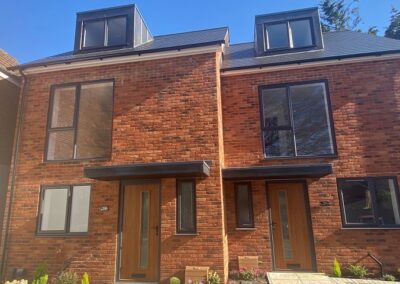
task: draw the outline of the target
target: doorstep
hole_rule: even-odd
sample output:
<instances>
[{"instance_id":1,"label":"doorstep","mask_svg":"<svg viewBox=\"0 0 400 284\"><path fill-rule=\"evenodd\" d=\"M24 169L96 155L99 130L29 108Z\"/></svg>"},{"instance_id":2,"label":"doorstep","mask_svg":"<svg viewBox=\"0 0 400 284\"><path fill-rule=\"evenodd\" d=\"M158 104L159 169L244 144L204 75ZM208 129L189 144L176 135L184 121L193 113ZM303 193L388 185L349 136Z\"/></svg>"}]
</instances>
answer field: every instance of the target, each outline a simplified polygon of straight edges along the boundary
<instances>
[{"instance_id":1,"label":"doorstep","mask_svg":"<svg viewBox=\"0 0 400 284\"><path fill-rule=\"evenodd\" d=\"M304 273L298 272L300 273L292 272L268 272L267 277L270 284L332 284L330 277L329 277L322 273Z\"/></svg>"}]
</instances>

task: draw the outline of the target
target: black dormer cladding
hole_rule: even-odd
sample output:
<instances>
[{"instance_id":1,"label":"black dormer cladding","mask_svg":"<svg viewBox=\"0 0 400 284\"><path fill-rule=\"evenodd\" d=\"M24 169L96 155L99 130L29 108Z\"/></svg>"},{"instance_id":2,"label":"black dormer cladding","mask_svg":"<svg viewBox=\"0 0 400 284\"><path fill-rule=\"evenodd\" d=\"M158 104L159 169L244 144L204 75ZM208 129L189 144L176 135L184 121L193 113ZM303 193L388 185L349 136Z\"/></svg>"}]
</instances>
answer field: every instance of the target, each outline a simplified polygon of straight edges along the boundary
<instances>
[{"instance_id":1,"label":"black dormer cladding","mask_svg":"<svg viewBox=\"0 0 400 284\"><path fill-rule=\"evenodd\" d=\"M266 56L276 54L280 54L312 50L319 50L324 48L323 44L322 33L318 8L310 8L306 9L278 13L259 15L255 17L255 50L257 56ZM291 47L275 49L268 49L266 35L266 26L282 23L294 22L301 20L309 20L310 22L312 41L311 45L303 47Z\"/></svg>"},{"instance_id":2,"label":"black dormer cladding","mask_svg":"<svg viewBox=\"0 0 400 284\"><path fill-rule=\"evenodd\" d=\"M153 40L153 38L143 18L136 5L129 5L125 6L122 6L77 13L75 37L74 53L86 53L102 50L128 48L134 48L140 46ZM103 21L107 27L104 30L104 44L102 45L87 47L84 46L84 35L85 25L88 23L93 23L97 21L101 22ZM108 23L111 23L112 19L123 19L122 23L126 23L126 33L125 42L114 45L108 45L109 34L106 33L112 31L108 28Z\"/></svg>"}]
</instances>

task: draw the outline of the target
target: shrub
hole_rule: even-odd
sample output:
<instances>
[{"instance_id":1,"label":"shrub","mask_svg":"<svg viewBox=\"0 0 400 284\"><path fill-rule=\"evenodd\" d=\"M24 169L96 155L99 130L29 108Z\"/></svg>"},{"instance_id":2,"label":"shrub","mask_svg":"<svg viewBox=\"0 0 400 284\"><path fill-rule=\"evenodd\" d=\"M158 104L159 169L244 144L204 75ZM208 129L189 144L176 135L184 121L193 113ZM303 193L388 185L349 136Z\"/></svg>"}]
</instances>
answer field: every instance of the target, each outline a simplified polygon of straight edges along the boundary
<instances>
[{"instance_id":1,"label":"shrub","mask_svg":"<svg viewBox=\"0 0 400 284\"><path fill-rule=\"evenodd\" d=\"M170 284L180 284L180 279L177 277L171 277L170 280Z\"/></svg>"},{"instance_id":2,"label":"shrub","mask_svg":"<svg viewBox=\"0 0 400 284\"><path fill-rule=\"evenodd\" d=\"M355 278L361 279L365 278L370 274L368 270L365 266L359 265L352 265L350 264L347 268L347 269L351 276L352 276Z\"/></svg>"},{"instance_id":3,"label":"shrub","mask_svg":"<svg viewBox=\"0 0 400 284\"><path fill-rule=\"evenodd\" d=\"M81 282L81 284L89 284L89 277L87 273L85 272L82 277Z\"/></svg>"},{"instance_id":4,"label":"shrub","mask_svg":"<svg viewBox=\"0 0 400 284\"><path fill-rule=\"evenodd\" d=\"M396 281L396 280L395 276L389 274L385 274L384 276L383 274L383 280L388 281Z\"/></svg>"},{"instance_id":5,"label":"shrub","mask_svg":"<svg viewBox=\"0 0 400 284\"><path fill-rule=\"evenodd\" d=\"M62 271L62 272L58 274L55 280L55 284L78 284L79 282L79 278L76 273L69 271Z\"/></svg>"},{"instance_id":6,"label":"shrub","mask_svg":"<svg viewBox=\"0 0 400 284\"><path fill-rule=\"evenodd\" d=\"M342 277L341 266L339 262L336 258L335 256L333 263L333 275L334 277L338 277L338 278Z\"/></svg>"},{"instance_id":7,"label":"shrub","mask_svg":"<svg viewBox=\"0 0 400 284\"><path fill-rule=\"evenodd\" d=\"M48 267L46 263L42 263L35 269L32 283L33 284L47 284L48 280Z\"/></svg>"},{"instance_id":8,"label":"shrub","mask_svg":"<svg viewBox=\"0 0 400 284\"><path fill-rule=\"evenodd\" d=\"M207 284L220 284L220 277L218 273L214 271L210 272L208 274Z\"/></svg>"}]
</instances>

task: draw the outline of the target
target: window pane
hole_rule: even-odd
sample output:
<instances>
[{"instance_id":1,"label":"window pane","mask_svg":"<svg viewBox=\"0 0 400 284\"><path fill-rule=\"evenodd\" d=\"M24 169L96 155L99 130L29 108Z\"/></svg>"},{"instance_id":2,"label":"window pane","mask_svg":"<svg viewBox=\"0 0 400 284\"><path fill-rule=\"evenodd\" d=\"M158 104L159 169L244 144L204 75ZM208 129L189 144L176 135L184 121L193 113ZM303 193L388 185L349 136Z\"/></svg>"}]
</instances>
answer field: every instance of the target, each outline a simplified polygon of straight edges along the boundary
<instances>
[{"instance_id":1,"label":"window pane","mask_svg":"<svg viewBox=\"0 0 400 284\"><path fill-rule=\"evenodd\" d=\"M396 197L396 190L395 185L393 179L377 179L375 182L375 190L377 206L378 220L379 225L391 225L400 224L399 208Z\"/></svg>"},{"instance_id":2,"label":"window pane","mask_svg":"<svg viewBox=\"0 0 400 284\"><path fill-rule=\"evenodd\" d=\"M149 253L149 239L150 211L150 194L147 190L146 192L141 192L141 208L140 213L141 211L140 224L140 258L139 256L140 262L140 268L144 269L148 267Z\"/></svg>"},{"instance_id":3,"label":"window pane","mask_svg":"<svg viewBox=\"0 0 400 284\"><path fill-rule=\"evenodd\" d=\"M178 184L178 232L195 232L195 206L194 193L195 195L194 183L190 181L184 182L186 181L180 181Z\"/></svg>"},{"instance_id":4,"label":"window pane","mask_svg":"<svg viewBox=\"0 0 400 284\"><path fill-rule=\"evenodd\" d=\"M48 142L47 156L47 160L67 160L73 158L73 150L74 130L69 130L67 131L54 131L49 133Z\"/></svg>"},{"instance_id":5,"label":"window pane","mask_svg":"<svg viewBox=\"0 0 400 284\"><path fill-rule=\"evenodd\" d=\"M294 152L293 137L291 130L264 130L264 135L265 151L267 156L294 156Z\"/></svg>"},{"instance_id":6,"label":"window pane","mask_svg":"<svg viewBox=\"0 0 400 284\"><path fill-rule=\"evenodd\" d=\"M281 224L283 253L285 260L292 259L292 251L291 240L288 216L287 199L286 192L284 191L279 191L279 212Z\"/></svg>"},{"instance_id":7,"label":"window pane","mask_svg":"<svg viewBox=\"0 0 400 284\"><path fill-rule=\"evenodd\" d=\"M64 127L72 127L73 123L75 104L75 86L73 87L64 87L56 88L54 92L53 99L53 103L51 109L52 113L51 114L51 128Z\"/></svg>"},{"instance_id":8,"label":"window pane","mask_svg":"<svg viewBox=\"0 0 400 284\"><path fill-rule=\"evenodd\" d=\"M111 18L107 20L108 26L108 46L119 45L126 44L126 17L120 17L116 18Z\"/></svg>"},{"instance_id":9,"label":"window pane","mask_svg":"<svg viewBox=\"0 0 400 284\"><path fill-rule=\"evenodd\" d=\"M278 88L276 89L271 89L263 90L262 97L263 109L264 123L264 127L268 127L268 128L272 127L281 126L290 126L288 100L286 92L286 88Z\"/></svg>"},{"instance_id":10,"label":"window pane","mask_svg":"<svg viewBox=\"0 0 400 284\"><path fill-rule=\"evenodd\" d=\"M84 22L84 34L83 47L99 47L104 46L104 39L105 31L104 20L100 20L96 21L92 21Z\"/></svg>"},{"instance_id":11,"label":"window pane","mask_svg":"<svg viewBox=\"0 0 400 284\"><path fill-rule=\"evenodd\" d=\"M82 85L81 90L77 137L77 147L76 158L80 159L85 158L107 157L111 155L112 114L113 110L113 82L108 82L106 83L102 83Z\"/></svg>"},{"instance_id":12,"label":"window pane","mask_svg":"<svg viewBox=\"0 0 400 284\"><path fill-rule=\"evenodd\" d=\"M41 231L56 231L65 230L66 214L67 210L68 188L60 188L58 189L44 189L44 199L42 200L41 209L42 218L41 221Z\"/></svg>"},{"instance_id":13,"label":"window pane","mask_svg":"<svg viewBox=\"0 0 400 284\"><path fill-rule=\"evenodd\" d=\"M289 42L287 24L283 23L281 24L266 25L266 30L268 45L267 43L268 49L285 48L289 48Z\"/></svg>"},{"instance_id":14,"label":"window pane","mask_svg":"<svg viewBox=\"0 0 400 284\"><path fill-rule=\"evenodd\" d=\"M371 193L368 187L368 181L364 180L349 180L341 183L341 190L343 199L344 207L344 212L346 224L374 224L377 222L375 220L372 202Z\"/></svg>"},{"instance_id":15,"label":"window pane","mask_svg":"<svg viewBox=\"0 0 400 284\"><path fill-rule=\"evenodd\" d=\"M292 107L294 126L294 132L296 140L297 156L322 155L326 155L334 153L327 101L325 89L325 84L321 83L313 84L290 87L290 94L292 103Z\"/></svg>"},{"instance_id":16,"label":"window pane","mask_svg":"<svg viewBox=\"0 0 400 284\"><path fill-rule=\"evenodd\" d=\"M252 227L253 225L252 212L251 213L252 208L250 196L250 189L248 185L246 184L241 184L237 185L236 191L237 217L238 227Z\"/></svg>"},{"instance_id":17,"label":"window pane","mask_svg":"<svg viewBox=\"0 0 400 284\"><path fill-rule=\"evenodd\" d=\"M90 186L74 186L73 189L72 202L71 209L70 228L70 232L88 232L88 222L90 202Z\"/></svg>"},{"instance_id":18,"label":"window pane","mask_svg":"<svg viewBox=\"0 0 400 284\"><path fill-rule=\"evenodd\" d=\"M290 23L290 27L292 35L293 45L294 48L311 46L313 44L312 39L311 27L310 22L309 20L301 20L299 21L291 21Z\"/></svg>"}]
</instances>

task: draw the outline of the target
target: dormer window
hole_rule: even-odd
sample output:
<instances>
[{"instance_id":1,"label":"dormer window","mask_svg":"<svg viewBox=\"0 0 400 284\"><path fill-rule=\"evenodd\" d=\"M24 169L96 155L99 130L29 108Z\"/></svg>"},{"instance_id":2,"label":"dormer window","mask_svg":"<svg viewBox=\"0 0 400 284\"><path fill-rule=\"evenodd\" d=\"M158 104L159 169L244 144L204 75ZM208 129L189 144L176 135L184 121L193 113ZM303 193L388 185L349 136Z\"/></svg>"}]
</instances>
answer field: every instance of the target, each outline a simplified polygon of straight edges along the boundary
<instances>
[{"instance_id":1,"label":"dormer window","mask_svg":"<svg viewBox=\"0 0 400 284\"><path fill-rule=\"evenodd\" d=\"M282 23L277 23L265 24L265 42L266 50L281 49L296 48L309 47L313 45L313 41L311 25L311 21L308 19L299 20L289 21Z\"/></svg>"},{"instance_id":2,"label":"dormer window","mask_svg":"<svg viewBox=\"0 0 400 284\"><path fill-rule=\"evenodd\" d=\"M271 14L256 16L255 45L258 56L281 53L288 53L298 51L314 49L322 49L323 47L322 37L318 9L316 8L309 9L281 13Z\"/></svg>"},{"instance_id":3,"label":"dormer window","mask_svg":"<svg viewBox=\"0 0 400 284\"><path fill-rule=\"evenodd\" d=\"M78 13L77 18L75 41L75 53L88 52L110 49L123 48L134 48L153 40L153 39L136 5L129 5L124 6Z\"/></svg>"},{"instance_id":4,"label":"dormer window","mask_svg":"<svg viewBox=\"0 0 400 284\"><path fill-rule=\"evenodd\" d=\"M81 41L82 43L82 48L94 48L98 47L121 46L127 44L127 16L123 16L119 17L107 18L103 19L83 21L83 37Z\"/></svg>"}]
</instances>

